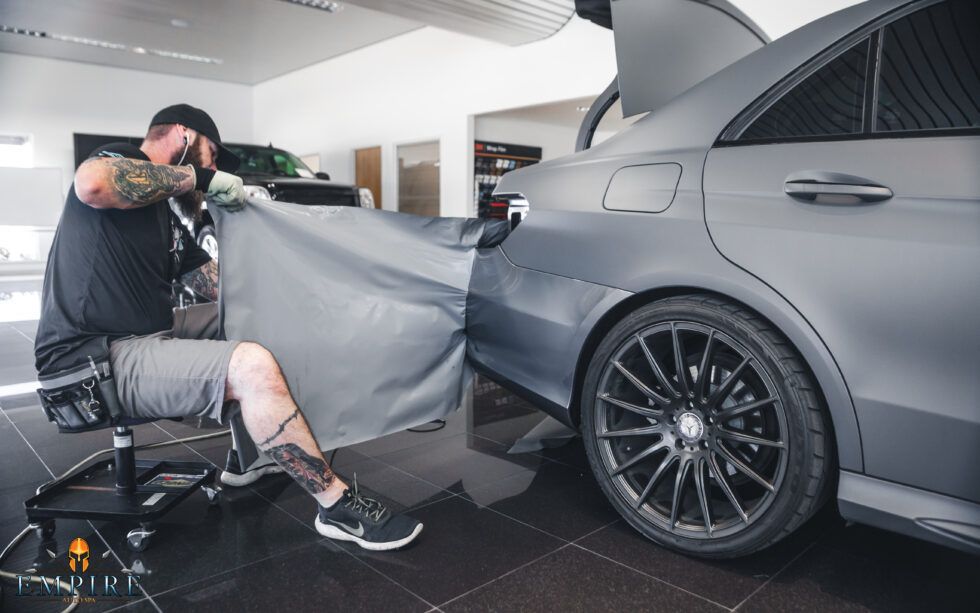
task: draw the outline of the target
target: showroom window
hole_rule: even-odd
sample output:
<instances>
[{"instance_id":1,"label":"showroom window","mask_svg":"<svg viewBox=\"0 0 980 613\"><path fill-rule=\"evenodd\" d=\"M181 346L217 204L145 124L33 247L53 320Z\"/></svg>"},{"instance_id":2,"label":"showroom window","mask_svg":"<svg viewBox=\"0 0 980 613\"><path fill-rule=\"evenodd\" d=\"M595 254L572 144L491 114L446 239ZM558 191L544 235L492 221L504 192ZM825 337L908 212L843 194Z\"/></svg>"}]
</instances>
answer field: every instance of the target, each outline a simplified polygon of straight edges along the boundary
<instances>
[{"instance_id":1,"label":"showroom window","mask_svg":"<svg viewBox=\"0 0 980 613\"><path fill-rule=\"evenodd\" d=\"M973 1L960 0L936 4L897 21L884 28L879 74L875 132L914 130L927 130L980 127L980 39L976 31L980 18L980 7Z\"/></svg>"},{"instance_id":2,"label":"showroom window","mask_svg":"<svg viewBox=\"0 0 980 613\"><path fill-rule=\"evenodd\" d=\"M855 134L862 132L867 63L870 41L865 39L820 68L790 90L755 119L741 134L737 141L746 141Z\"/></svg>"}]
</instances>

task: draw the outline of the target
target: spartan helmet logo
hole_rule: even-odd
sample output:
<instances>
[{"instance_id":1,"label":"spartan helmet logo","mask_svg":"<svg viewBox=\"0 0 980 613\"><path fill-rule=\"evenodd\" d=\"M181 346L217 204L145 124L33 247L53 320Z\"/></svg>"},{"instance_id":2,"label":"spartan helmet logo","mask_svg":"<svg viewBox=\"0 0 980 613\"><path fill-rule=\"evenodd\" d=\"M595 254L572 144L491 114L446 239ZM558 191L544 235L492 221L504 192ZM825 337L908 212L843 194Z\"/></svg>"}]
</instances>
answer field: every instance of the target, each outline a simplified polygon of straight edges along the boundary
<instances>
[{"instance_id":1,"label":"spartan helmet logo","mask_svg":"<svg viewBox=\"0 0 980 613\"><path fill-rule=\"evenodd\" d=\"M75 538L70 544L68 553L70 569L74 572L83 573L87 570L89 565L90 551L87 541L81 538Z\"/></svg>"}]
</instances>

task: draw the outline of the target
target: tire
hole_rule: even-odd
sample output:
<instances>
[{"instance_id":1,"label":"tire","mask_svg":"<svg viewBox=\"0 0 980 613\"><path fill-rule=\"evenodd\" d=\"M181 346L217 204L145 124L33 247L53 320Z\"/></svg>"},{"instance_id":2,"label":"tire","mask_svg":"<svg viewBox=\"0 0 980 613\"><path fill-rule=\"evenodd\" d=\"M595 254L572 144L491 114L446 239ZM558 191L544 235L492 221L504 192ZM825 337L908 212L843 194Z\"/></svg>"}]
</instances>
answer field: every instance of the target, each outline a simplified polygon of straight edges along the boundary
<instances>
[{"instance_id":1,"label":"tire","mask_svg":"<svg viewBox=\"0 0 980 613\"><path fill-rule=\"evenodd\" d=\"M215 229L213 225L206 225L201 227L197 234L196 240L199 246L209 253L214 260L218 261L218 244Z\"/></svg>"},{"instance_id":2,"label":"tire","mask_svg":"<svg viewBox=\"0 0 980 613\"><path fill-rule=\"evenodd\" d=\"M582 430L589 462L604 493L624 519L645 536L670 549L706 558L735 558L766 548L794 531L820 508L829 494L835 472L831 427L816 385L802 357L772 325L740 305L716 296L693 295L666 299L639 308L614 326L599 345L588 368L582 391Z\"/></svg>"}]
</instances>

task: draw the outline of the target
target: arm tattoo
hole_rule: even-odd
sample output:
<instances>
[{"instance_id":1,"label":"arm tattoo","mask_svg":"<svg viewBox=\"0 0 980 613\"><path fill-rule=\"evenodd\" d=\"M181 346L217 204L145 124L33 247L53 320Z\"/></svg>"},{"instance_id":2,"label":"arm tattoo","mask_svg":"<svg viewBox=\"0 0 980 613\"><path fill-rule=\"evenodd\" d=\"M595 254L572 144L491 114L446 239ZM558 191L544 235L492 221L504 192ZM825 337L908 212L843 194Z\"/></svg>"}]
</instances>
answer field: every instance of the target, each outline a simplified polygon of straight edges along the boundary
<instances>
[{"instance_id":1,"label":"arm tattoo","mask_svg":"<svg viewBox=\"0 0 980 613\"><path fill-rule=\"evenodd\" d=\"M277 464L283 467L287 473L311 494L317 494L327 490L334 480L334 474L323 459L312 456L293 443L286 444L270 448L267 452Z\"/></svg>"},{"instance_id":2,"label":"arm tattoo","mask_svg":"<svg viewBox=\"0 0 980 613\"><path fill-rule=\"evenodd\" d=\"M142 206L188 191L181 184L190 178L191 169L157 164L149 162L124 158L110 160L110 182L117 194L135 206Z\"/></svg>"},{"instance_id":3,"label":"arm tattoo","mask_svg":"<svg viewBox=\"0 0 980 613\"><path fill-rule=\"evenodd\" d=\"M198 294L212 301L217 301L218 297L218 282L219 280L218 267L216 260L212 260L199 268L184 275L181 280L183 284L191 289Z\"/></svg>"},{"instance_id":4,"label":"arm tattoo","mask_svg":"<svg viewBox=\"0 0 980 613\"><path fill-rule=\"evenodd\" d=\"M275 433L270 436L261 442L257 443L258 448L262 448L266 446L283 433L288 423L297 418L300 413L298 407L292 414L280 423Z\"/></svg>"}]
</instances>

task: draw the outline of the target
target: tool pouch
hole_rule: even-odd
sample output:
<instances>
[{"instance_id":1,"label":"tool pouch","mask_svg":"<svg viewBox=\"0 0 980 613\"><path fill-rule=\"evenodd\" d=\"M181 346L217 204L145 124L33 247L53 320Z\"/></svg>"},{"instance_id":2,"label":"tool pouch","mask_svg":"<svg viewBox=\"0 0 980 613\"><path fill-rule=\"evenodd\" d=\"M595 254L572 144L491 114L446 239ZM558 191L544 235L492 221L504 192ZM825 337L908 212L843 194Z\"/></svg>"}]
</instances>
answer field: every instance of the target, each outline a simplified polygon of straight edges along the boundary
<instances>
[{"instance_id":1,"label":"tool pouch","mask_svg":"<svg viewBox=\"0 0 980 613\"><path fill-rule=\"evenodd\" d=\"M41 405L48 419L56 424L60 432L69 433L89 431L113 426L123 417L123 413L108 360L98 363L90 358L89 364L82 367L58 372L48 376L39 377L41 388L37 390Z\"/></svg>"}]
</instances>

